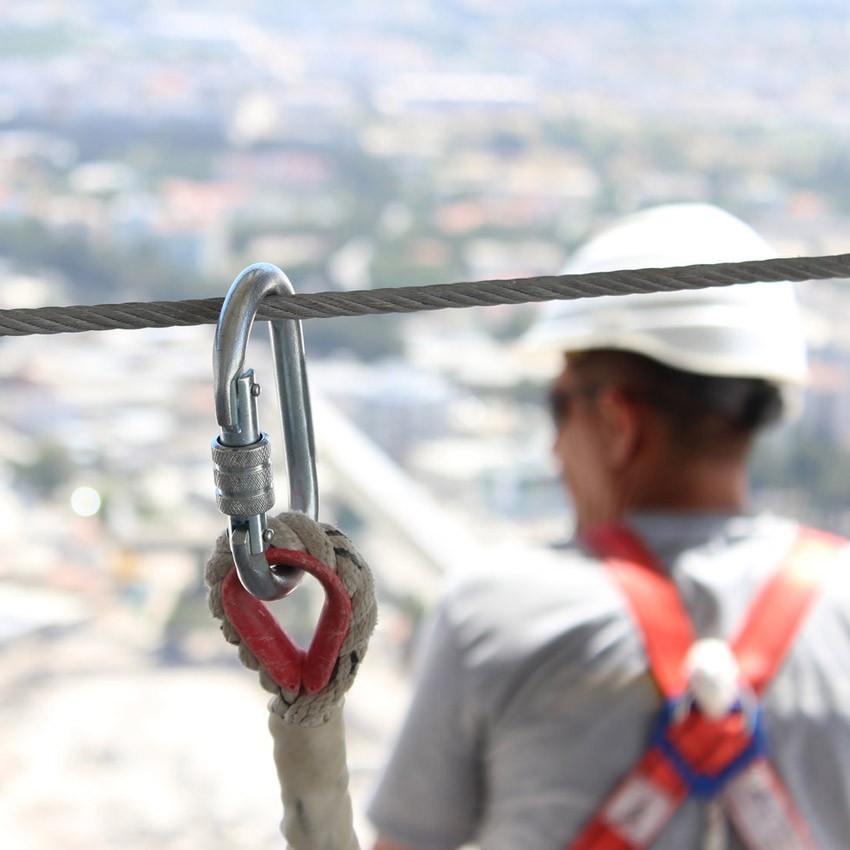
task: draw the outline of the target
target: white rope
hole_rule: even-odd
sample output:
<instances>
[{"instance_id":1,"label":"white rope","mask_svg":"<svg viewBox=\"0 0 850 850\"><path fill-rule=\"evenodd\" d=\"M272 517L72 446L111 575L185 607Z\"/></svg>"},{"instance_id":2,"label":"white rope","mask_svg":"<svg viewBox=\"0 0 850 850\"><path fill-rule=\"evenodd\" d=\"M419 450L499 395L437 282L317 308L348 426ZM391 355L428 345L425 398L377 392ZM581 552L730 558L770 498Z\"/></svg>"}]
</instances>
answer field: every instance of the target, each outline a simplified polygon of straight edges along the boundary
<instances>
[{"instance_id":1,"label":"white rope","mask_svg":"<svg viewBox=\"0 0 850 850\"><path fill-rule=\"evenodd\" d=\"M377 609L374 581L371 571L345 534L332 526L317 522L300 513L290 512L268 519L269 528L274 530L274 547L305 552L335 570L342 580L352 602L352 615L348 633L341 647L334 672L328 685L316 694L285 691L279 687L242 640L226 614L222 603L221 584L233 565L227 533L223 532L218 538L205 570L205 580L209 589L208 602L213 615L221 621L221 629L228 642L237 645L239 658L246 667L259 672L262 687L274 695L269 709L288 723L306 726L318 726L326 722L342 703L345 693L351 686L377 620Z\"/></svg>"},{"instance_id":2,"label":"white rope","mask_svg":"<svg viewBox=\"0 0 850 850\"><path fill-rule=\"evenodd\" d=\"M740 283L850 278L850 253L820 257L805 257L591 273L388 288L268 297L260 304L256 318L261 319L301 319L428 311L444 309L528 303L579 298L725 286ZM172 302L135 302L116 304L0 310L0 336L73 333L119 329L133 329L216 324L221 312L223 297Z\"/></svg>"},{"instance_id":3,"label":"white rope","mask_svg":"<svg viewBox=\"0 0 850 850\"><path fill-rule=\"evenodd\" d=\"M721 802L715 798L707 802L705 812L705 829L700 850L728 850L729 845L728 826L726 815Z\"/></svg>"}]
</instances>

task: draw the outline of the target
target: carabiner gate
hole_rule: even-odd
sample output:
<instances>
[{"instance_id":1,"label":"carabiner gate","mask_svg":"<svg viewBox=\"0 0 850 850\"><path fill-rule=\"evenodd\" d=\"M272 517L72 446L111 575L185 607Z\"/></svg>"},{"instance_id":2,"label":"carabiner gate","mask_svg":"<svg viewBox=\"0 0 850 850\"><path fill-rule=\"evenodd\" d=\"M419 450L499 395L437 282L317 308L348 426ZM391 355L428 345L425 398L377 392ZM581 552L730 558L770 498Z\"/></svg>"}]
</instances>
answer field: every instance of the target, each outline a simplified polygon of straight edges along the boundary
<instances>
[{"instance_id":1,"label":"carabiner gate","mask_svg":"<svg viewBox=\"0 0 850 850\"><path fill-rule=\"evenodd\" d=\"M274 570L264 556L274 534L267 524L267 514L275 502L269 437L259 429L257 406L260 385L255 382L253 369L244 369L247 344L259 304L265 296L295 293L287 276L274 265L261 263L247 267L234 281L224 301L216 330L213 359L216 416L222 432L212 443L217 507L230 517L229 532L231 550L241 583L251 594L263 600L281 599L298 585L304 572L296 569ZM318 516L318 495L314 440L300 320L283 319L269 322L278 398L282 417L291 509L301 511L315 520Z\"/></svg>"}]
</instances>

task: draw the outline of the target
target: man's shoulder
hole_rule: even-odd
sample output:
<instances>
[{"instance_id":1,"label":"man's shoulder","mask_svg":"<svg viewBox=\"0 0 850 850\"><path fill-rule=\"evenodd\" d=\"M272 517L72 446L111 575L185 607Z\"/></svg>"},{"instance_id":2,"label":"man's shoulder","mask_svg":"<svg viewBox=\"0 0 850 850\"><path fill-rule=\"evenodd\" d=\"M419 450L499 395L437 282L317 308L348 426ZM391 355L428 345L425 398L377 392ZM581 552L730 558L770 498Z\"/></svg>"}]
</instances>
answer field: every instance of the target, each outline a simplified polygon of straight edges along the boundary
<instances>
[{"instance_id":1,"label":"man's shoulder","mask_svg":"<svg viewBox=\"0 0 850 850\"><path fill-rule=\"evenodd\" d=\"M520 653L533 649L622 610L622 600L606 573L601 562L575 544L549 548L513 547L495 552L491 560L455 575L446 589L441 607L444 625L454 633L458 649L488 655L512 655L514 646Z\"/></svg>"},{"instance_id":2,"label":"man's shoulder","mask_svg":"<svg viewBox=\"0 0 850 850\"><path fill-rule=\"evenodd\" d=\"M500 547L493 550L485 560L453 575L448 582L445 594L446 605L492 603L502 599L514 606L535 604L553 592L566 590L576 592L604 581L601 561L574 542L566 542L547 546L524 546L520 544Z\"/></svg>"}]
</instances>

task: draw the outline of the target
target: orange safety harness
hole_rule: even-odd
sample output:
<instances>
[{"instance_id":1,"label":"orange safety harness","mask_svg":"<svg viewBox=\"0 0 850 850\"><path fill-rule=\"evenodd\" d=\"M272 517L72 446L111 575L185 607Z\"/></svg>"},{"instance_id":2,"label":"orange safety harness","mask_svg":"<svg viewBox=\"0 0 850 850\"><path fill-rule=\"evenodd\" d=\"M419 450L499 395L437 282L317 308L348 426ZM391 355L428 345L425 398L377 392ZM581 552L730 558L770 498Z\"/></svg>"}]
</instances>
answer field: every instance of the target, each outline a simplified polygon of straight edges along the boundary
<instances>
[{"instance_id":1,"label":"orange safety harness","mask_svg":"<svg viewBox=\"0 0 850 850\"><path fill-rule=\"evenodd\" d=\"M743 843L751 850L814 850L813 836L770 761L759 699L780 668L814 599L831 555L847 541L810 529L801 529L788 556L757 594L738 633L728 644L738 668L737 699L724 713L702 711L690 685L686 660L695 643L693 628L674 582L632 531L620 526L599 528L584 536L585 543L601 558L628 600L630 611L641 632L650 669L664 700L648 750L571 844L568 850L641 850L650 846L687 796L719 801Z\"/></svg>"}]
</instances>

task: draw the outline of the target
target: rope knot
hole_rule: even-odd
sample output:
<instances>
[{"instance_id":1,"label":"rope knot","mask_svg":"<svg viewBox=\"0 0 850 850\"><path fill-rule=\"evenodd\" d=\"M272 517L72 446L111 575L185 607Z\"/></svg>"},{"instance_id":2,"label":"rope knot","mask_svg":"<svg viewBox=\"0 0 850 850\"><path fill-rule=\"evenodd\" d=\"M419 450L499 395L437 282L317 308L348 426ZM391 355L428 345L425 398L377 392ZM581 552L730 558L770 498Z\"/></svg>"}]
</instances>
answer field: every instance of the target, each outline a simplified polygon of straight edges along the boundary
<instances>
[{"instance_id":1,"label":"rope knot","mask_svg":"<svg viewBox=\"0 0 850 850\"><path fill-rule=\"evenodd\" d=\"M317 646L324 623L321 619L313 645L306 653L294 646L259 600L242 591L236 579L227 533L223 532L218 538L205 570L209 608L219 621L226 640L238 647L238 656L243 665L258 672L262 687L274 695L269 709L290 724L316 727L326 722L342 703L345 693L351 686L377 620L377 608L373 576L368 566L345 534L332 526L314 521L301 513L289 512L269 519L275 551L285 550L306 555L330 569L350 599L350 619L344 634L334 633L331 623L329 639L336 657L326 657L328 640ZM310 666L327 668L318 690L313 689L306 667ZM251 630L245 627L244 608L250 608L246 619L254 618ZM257 621L267 633L253 634ZM234 597L231 585L239 587L240 596ZM302 661L306 669L303 680L300 671ZM293 652L299 657L288 657Z\"/></svg>"}]
</instances>

